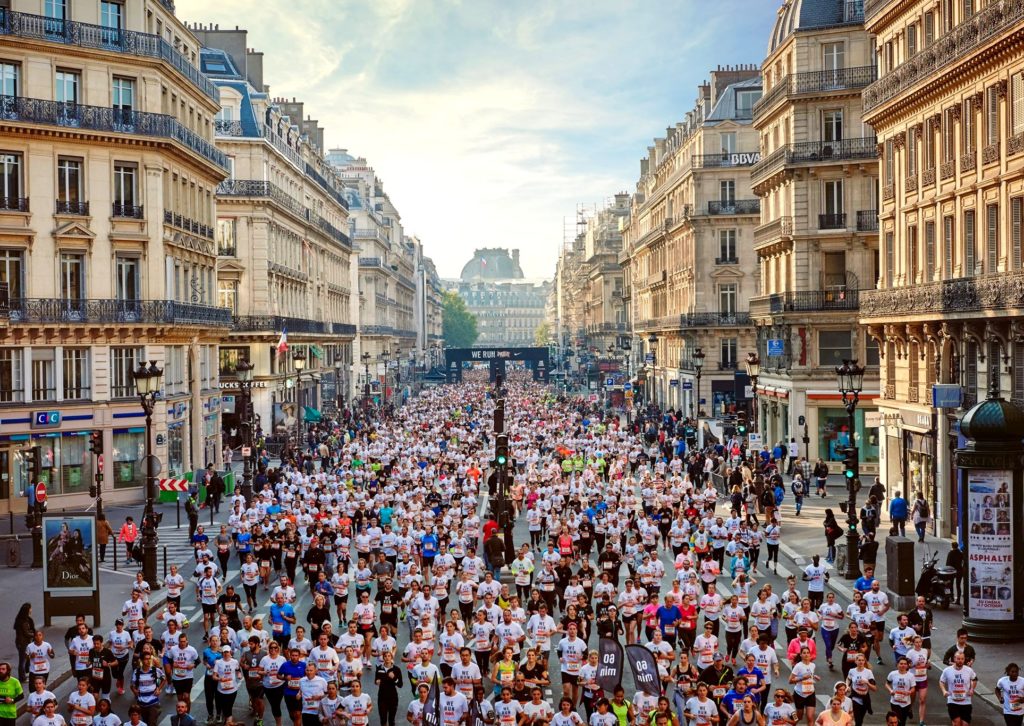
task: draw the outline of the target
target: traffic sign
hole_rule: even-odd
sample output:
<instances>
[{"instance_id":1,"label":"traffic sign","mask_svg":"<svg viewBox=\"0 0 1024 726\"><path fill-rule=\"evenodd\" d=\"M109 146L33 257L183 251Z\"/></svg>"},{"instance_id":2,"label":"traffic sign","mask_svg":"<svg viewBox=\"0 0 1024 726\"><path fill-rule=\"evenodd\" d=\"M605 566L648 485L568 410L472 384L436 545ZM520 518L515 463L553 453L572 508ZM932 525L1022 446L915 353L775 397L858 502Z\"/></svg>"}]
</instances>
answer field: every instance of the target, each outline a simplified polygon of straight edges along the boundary
<instances>
[{"instance_id":1,"label":"traffic sign","mask_svg":"<svg viewBox=\"0 0 1024 726\"><path fill-rule=\"evenodd\" d=\"M748 436L749 448L760 448L762 442L761 433L749 433Z\"/></svg>"},{"instance_id":2,"label":"traffic sign","mask_svg":"<svg viewBox=\"0 0 1024 726\"><path fill-rule=\"evenodd\" d=\"M632 384L628 382L627 382L623 384L623 390L627 391L631 391L632 389Z\"/></svg>"},{"instance_id":3,"label":"traffic sign","mask_svg":"<svg viewBox=\"0 0 1024 726\"><path fill-rule=\"evenodd\" d=\"M767 356L772 357L779 357L784 355L784 339L767 339Z\"/></svg>"},{"instance_id":4,"label":"traffic sign","mask_svg":"<svg viewBox=\"0 0 1024 726\"><path fill-rule=\"evenodd\" d=\"M612 387L614 384L614 378L610 377L609 377L605 379L605 386L608 387Z\"/></svg>"},{"instance_id":5,"label":"traffic sign","mask_svg":"<svg viewBox=\"0 0 1024 726\"><path fill-rule=\"evenodd\" d=\"M47 497L46 486L44 482L39 482L36 486L35 494L35 498L37 503L41 503L45 502Z\"/></svg>"},{"instance_id":6,"label":"traffic sign","mask_svg":"<svg viewBox=\"0 0 1024 726\"><path fill-rule=\"evenodd\" d=\"M241 453L243 457L250 457L252 452L251 447L242 447L241 449Z\"/></svg>"},{"instance_id":7,"label":"traffic sign","mask_svg":"<svg viewBox=\"0 0 1024 726\"><path fill-rule=\"evenodd\" d=\"M692 390L693 386L693 382L690 380L685 380L683 383L683 389L686 390Z\"/></svg>"}]
</instances>

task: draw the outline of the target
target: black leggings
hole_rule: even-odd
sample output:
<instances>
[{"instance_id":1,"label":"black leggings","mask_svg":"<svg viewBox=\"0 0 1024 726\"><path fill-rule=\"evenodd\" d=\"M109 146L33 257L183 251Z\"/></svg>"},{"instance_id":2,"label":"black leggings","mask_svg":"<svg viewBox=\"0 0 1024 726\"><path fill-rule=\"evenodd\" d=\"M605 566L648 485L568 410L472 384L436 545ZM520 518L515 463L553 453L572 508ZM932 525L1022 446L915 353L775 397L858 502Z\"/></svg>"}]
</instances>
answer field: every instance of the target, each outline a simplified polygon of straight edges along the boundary
<instances>
[{"instance_id":1,"label":"black leggings","mask_svg":"<svg viewBox=\"0 0 1024 726\"><path fill-rule=\"evenodd\" d=\"M727 648L727 655L731 658L735 659L737 655L742 638L743 632L742 630L733 632L727 630L725 632Z\"/></svg>"},{"instance_id":2,"label":"black leggings","mask_svg":"<svg viewBox=\"0 0 1024 726\"><path fill-rule=\"evenodd\" d=\"M251 585L243 584L243 588L246 596L247 604L255 607L257 604L257 585Z\"/></svg>"},{"instance_id":3,"label":"black leggings","mask_svg":"<svg viewBox=\"0 0 1024 726\"><path fill-rule=\"evenodd\" d=\"M265 688L264 693L269 703L272 714L275 718L279 718L283 715L281 705L284 693L284 685L276 688Z\"/></svg>"},{"instance_id":4,"label":"black leggings","mask_svg":"<svg viewBox=\"0 0 1024 726\"><path fill-rule=\"evenodd\" d=\"M221 714L218 707L219 703L215 699L217 688L217 683L210 674L204 675L204 693L207 713L212 716Z\"/></svg>"},{"instance_id":5,"label":"black leggings","mask_svg":"<svg viewBox=\"0 0 1024 726\"><path fill-rule=\"evenodd\" d=\"M398 706L397 693L395 696L383 697L378 698L379 717L381 726L395 726L395 722Z\"/></svg>"},{"instance_id":6,"label":"black leggings","mask_svg":"<svg viewBox=\"0 0 1024 726\"><path fill-rule=\"evenodd\" d=\"M767 555L766 566L770 563L774 561L777 568L778 564L779 545L767 544Z\"/></svg>"},{"instance_id":7,"label":"black leggings","mask_svg":"<svg viewBox=\"0 0 1024 726\"><path fill-rule=\"evenodd\" d=\"M485 673L489 673L489 667L488 669L490 655L490 651L473 651L476 662L482 674Z\"/></svg>"},{"instance_id":8,"label":"black leggings","mask_svg":"<svg viewBox=\"0 0 1024 726\"><path fill-rule=\"evenodd\" d=\"M864 720L867 714L867 705L854 700L853 703L853 711L855 726L863 726Z\"/></svg>"},{"instance_id":9,"label":"black leggings","mask_svg":"<svg viewBox=\"0 0 1024 726\"><path fill-rule=\"evenodd\" d=\"M216 694L216 701L220 716L224 719L231 716L235 700L237 696L237 692L227 693L222 693L218 691Z\"/></svg>"}]
</instances>

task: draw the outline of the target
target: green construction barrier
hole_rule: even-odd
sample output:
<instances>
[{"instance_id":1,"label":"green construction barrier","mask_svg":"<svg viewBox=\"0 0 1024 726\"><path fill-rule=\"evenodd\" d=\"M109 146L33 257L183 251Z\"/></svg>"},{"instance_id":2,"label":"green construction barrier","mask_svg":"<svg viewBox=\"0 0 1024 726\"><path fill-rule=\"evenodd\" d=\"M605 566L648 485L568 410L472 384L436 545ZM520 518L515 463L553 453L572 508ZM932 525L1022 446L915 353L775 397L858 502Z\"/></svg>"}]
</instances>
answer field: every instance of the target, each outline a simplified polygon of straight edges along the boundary
<instances>
[{"instance_id":1,"label":"green construction barrier","mask_svg":"<svg viewBox=\"0 0 1024 726\"><path fill-rule=\"evenodd\" d=\"M158 491L158 503L174 503L178 498L180 492L170 491L162 491ZM182 476L173 478L183 478L190 482L193 482L193 472L187 472Z\"/></svg>"}]
</instances>

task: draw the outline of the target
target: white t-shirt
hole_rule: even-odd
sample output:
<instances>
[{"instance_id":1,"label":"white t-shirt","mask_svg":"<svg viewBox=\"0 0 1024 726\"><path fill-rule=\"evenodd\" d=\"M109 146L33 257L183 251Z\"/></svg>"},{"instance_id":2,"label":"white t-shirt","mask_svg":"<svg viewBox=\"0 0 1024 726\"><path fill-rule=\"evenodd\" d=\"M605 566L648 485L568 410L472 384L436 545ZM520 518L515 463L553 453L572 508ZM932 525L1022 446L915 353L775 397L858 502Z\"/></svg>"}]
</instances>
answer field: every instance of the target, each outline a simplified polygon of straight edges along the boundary
<instances>
[{"instance_id":1,"label":"white t-shirt","mask_svg":"<svg viewBox=\"0 0 1024 726\"><path fill-rule=\"evenodd\" d=\"M976 674L971 667L965 665L959 669L954 666L949 666L944 669L940 677L940 683L944 685L948 693L947 700L949 704L967 705L971 703L972 684L977 680Z\"/></svg>"},{"instance_id":2,"label":"white t-shirt","mask_svg":"<svg viewBox=\"0 0 1024 726\"><path fill-rule=\"evenodd\" d=\"M909 670L903 675L897 669L888 674L887 679L888 684L893 690L890 696L890 702L897 706L903 707L911 705L916 688L917 680L913 672Z\"/></svg>"},{"instance_id":3,"label":"white t-shirt","mask_svg":"<svg viewBox=\"0 0 1024 726\"><path fill-rule=\"evenodd\" d=\"M1003 713L1009 715L1015 715L1019 716L1024 714L1024 678L1019 676L1015 681L1011 681L1008 676L1004 676L997 681L996 687L1001 691L1003 698Z\"/></svg>"},{"instance_id":4,"label":"white t-shirt","mask_svg":"<svg viewBox=\"0 0 1024 726\"><path fill-rule=\"evenodd\" d=\"M714 701L709 698L702 702L695 696L687 700L685 706L685 712L692 714L693 718L690 721L690 726L708 726L712 723L711 717L717 715L718 711Z\"/></svg>"},{"instance_id":5,"label":"white t-shirt","mask_svg":"<svg viewBox=\"0 0 1024 726\"><path fill-rule=\"evenodd\" d=\"M795 693L801 696L807 697L813 695L815 691L815 663L804 664L802 661L797 663L793 666L791 675L797 679L792 685Z\"/></svg>"}]
</instances>

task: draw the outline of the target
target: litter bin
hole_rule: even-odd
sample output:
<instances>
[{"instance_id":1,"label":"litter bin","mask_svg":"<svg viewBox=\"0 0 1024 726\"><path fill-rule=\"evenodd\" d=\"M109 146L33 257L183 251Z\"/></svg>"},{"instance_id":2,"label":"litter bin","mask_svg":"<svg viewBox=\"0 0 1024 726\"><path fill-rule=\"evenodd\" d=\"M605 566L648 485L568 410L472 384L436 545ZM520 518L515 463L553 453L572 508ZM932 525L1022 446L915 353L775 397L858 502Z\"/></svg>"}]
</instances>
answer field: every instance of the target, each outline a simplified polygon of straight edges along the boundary
<instances>
[{"instance_id":1,"label":"litter bin","mask_svg":"<svg viewBox=\"0 0 1024 726\"><path fill-rule=\"evenodd\" d=\"M847 561L847 546L844 540L836 543L836 556L834 566L836 572L845 572Z\"/></svg>"}]
</instances>

